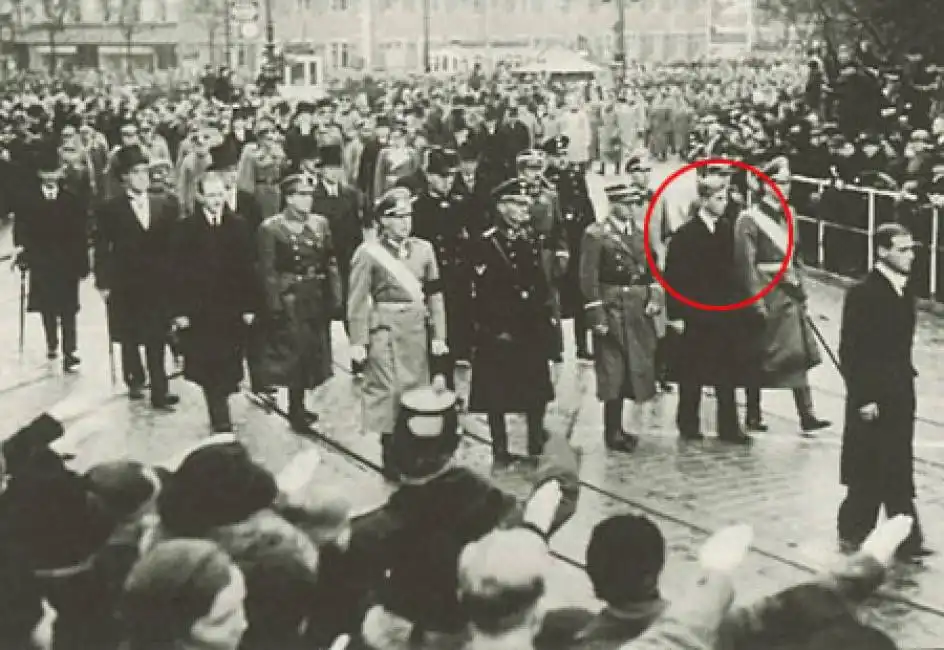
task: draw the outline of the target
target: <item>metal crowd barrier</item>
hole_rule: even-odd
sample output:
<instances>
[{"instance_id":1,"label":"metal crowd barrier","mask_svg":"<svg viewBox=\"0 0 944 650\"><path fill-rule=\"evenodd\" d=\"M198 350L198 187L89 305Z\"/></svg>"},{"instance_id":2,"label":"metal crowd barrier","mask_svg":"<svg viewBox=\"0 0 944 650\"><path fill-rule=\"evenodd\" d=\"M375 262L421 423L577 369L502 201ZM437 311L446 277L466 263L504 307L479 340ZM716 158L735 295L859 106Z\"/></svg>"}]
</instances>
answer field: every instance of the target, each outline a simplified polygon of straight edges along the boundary
<instances>
[{"instance_id":1,"label":"metal crowd barrier","mask_svg":"<svg viewBox=\"0 0 944 650\"><path fill-rule=\"evenodd\" d=\"M937 301L939 287L944 279L940 262L942 251L940 235L940 208L920 202L917 196L904 192L860 187L847 184L840 189L830 180L794 175L792 179L794 186L791 198L800 232L799 240L804 261L822 269L853 277L866 273L874 264L874 232L884 222L897 221L909 227L919 245L919 253L913 273L915 288L919 296ZM809 200L813 193L797 192L798 186L813 188L822 197L816 206ZM810 255L809 233L815 228L815 255ZM865 238L864 252L855 240Z\"/></svg>"}]
</instances>

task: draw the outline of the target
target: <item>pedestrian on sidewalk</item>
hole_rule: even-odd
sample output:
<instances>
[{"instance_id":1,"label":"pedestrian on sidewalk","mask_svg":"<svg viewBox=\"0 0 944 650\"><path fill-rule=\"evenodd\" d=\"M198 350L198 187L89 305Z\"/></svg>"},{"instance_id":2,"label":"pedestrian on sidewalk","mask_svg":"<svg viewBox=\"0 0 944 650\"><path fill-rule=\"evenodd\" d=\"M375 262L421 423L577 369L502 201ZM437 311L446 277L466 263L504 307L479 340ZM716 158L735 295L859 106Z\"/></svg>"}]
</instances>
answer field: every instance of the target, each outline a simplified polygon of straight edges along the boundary
<instances>
[{"instance_id":1,"label":"pedestrian on sidewalk","mask_svg":"<svg viewBox=\"0 0 944 650\"><path fill-rule=\"evenodd\" d=\"M903 513L915 518L911 532L899 550L899 556L914 558L931 554L923 545L923 535L914 502L913 452L914 422L916 408L915 379L912 352L916 321L916 301L909 284L916 244L910 232L898 223L880 225L875 234L876 265L869 275L847 293L843 308L839 357L847 388L841 464L841 481L848 490L838 514L838 532L841 544L848 547L858 547L874 525L882 505L888 518Z\"/></svg>"}]
</instances>

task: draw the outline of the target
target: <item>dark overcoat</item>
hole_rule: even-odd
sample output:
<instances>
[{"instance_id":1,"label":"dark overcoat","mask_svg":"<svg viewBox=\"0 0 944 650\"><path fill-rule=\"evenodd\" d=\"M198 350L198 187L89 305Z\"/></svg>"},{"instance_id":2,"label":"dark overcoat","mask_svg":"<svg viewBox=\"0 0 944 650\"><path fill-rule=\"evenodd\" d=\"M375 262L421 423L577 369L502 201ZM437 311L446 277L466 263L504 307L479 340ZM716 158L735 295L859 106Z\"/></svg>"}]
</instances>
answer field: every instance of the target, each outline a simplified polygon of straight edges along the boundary
<instances>
[{"instance_id":1,"label":"dark overcoat","mask_svg":"<svg viewBox=\"0 0 944 650\"><path fill-rule=\"evenodd\" d=\"M413 235L430 242L434 250L442 282L447 324L447 342L451 352L461 358L467 358L471 343L471 322L472 306L471 289L472 271L470 263L471 244L468 225L465 220L467 214L460 199L432 196L427 187L414 202Z\"/></svg>"},{"instance_id":2,"label":"dark overcoat","mask_svg":"<svg viewBox=\"0 0 944 650\"><path fill-rule=\"evenodd\" d=\"M79 281L89 274L89 260L85 213L73 194L60 189L56 199L46 200L37 185L24 194L24 198L16 214L14 225L14 240L17 246L23 247L29 270L29 296L27 308L31 312L62 314L76 313L79 308Z\"/></svg>"},{"instance_id":3,"label":"dark overcoat","mask_svg":"<svg viewBox=\"0 0 944 650\"><path fill-rule=\"evenodd\" d=\"M555 183L560 201L563 234L569 256L564 274L559 283L561 312L562 318L573 318L583 307L579 275L581 244L586 227L596 222L596 216L590 196L585 173L574 163L561 170L550 174L549 179Z\"/></svg>"},{"instance_id":4,"label":"dark overcoat","mask_svg":"<svg viewBox=\"0 0 944 650\"><path fill-rule=\"evenodd\" d=\"M839 357L847 389L841 465L841 483L850 487L864 487L913 495L913 443L916 402L914 382L917 374L912 362L912 347L915 328L915 299L908 290L902 298L880 272L873 271L859 284L849 290L844 301ZM857 412L860 407L870 403L878 404L879 418L872 422L864 422Z\"/></svg>"},{"instance_id":5,"label":"dark overcoat","mask_svg":"<svg viewBox=\"0 0 944 650\"><path fill-rule=\"evenodd\" d=\"M544 408L554 395L548 364L555 353L557 344L552 319L552 298L541 262L542 251L539 242L527 237L509 238L496 227L485 232L476 244L473 256L474 294L475 349L473 353L470 401L470 410L479 412L518 413Z\"/></svg>"},{"instance_id":6,"label":"dark overcoat","mask_svg":"<svg viewBox=\"0 0 944 650\"><path fill-rule=\"evenodd\" d=\"M184 358L184 374L186 378L204 387L222 389L230 393L235 392L243 376L243 360L248 331L241 315L257 313L261 297L258 276L255 272L250 228L245 220L226 209L219 226L212 227L199 209L195 215L178 223L174 234L172 252L172 268L174 275L173 307L175 316L188 316L190 327L178 334Z\"/></svg>"},{"instance_id":7,"label":"dark overcoat","mask_svg":"<svg viewBox=\"0 0 944 650\"><path fill-rule=\"evenodd\" d=\"M342 296L342 306L346 309L351 262L354 252L363 241L365 221L364 217L365 205L364 195L356 188L339 183L337 196L329 196L323 183L318 183L313 192L312 212L327 217L337 257L338 270L340 275Z\"/></svg>"},{"instance_id":8,"label":"dark overcoat","mask_svg":"<svg viewBox=\"0 0 944 650\"><path fill-rule=\"evenodd\" d=\"M699 303L716 306L727 305L737 302L738 292L734 270L732 225L726 219L718 219L714 233L710 232L703 219L695 217L677 230L669 243L664 277L670 287L683 296ZM678 341L675 366L670 373L678 382L690 382L703 385L744 384L744 371L732 362L732 353L741 343L741 331L744 327L745 315L736 311L717 311L698 309L669 296L667 305L669 320L684 320L684 330Z\"/></svg>"},{"instance_id":9,"label":"dark overcoat","mask_svg":"<svg viewBox=\"0 0 944 650\"><path fill-rule=\"evenodd\" d=\"M150 225L146 230L138 220L127 195L121 194L106 202L99 213L94 264L97 288L110 290L108 309L110 335L113 342L135 344L157 343L167 338L170 330L172 274L170 267L171 240L178 216L173 203L161 197L150 196Z\"/></svg>"},{"instance_id":10,"label":"dark overcoat","mask_svg":"<svg viewBox=\"0 0 944 650\"><path fill-rule=\"evenodd\" d=\"M263 222L257 233L258 267L262 277L265 299L265 341L260 370L268 385L296 388L315 388L332 376L330 332L331 321L338 312L341 292L334 245L327 219L312 213L300 233L291 229L284 214L277 214Z\"/></svg>"}]
</instances>

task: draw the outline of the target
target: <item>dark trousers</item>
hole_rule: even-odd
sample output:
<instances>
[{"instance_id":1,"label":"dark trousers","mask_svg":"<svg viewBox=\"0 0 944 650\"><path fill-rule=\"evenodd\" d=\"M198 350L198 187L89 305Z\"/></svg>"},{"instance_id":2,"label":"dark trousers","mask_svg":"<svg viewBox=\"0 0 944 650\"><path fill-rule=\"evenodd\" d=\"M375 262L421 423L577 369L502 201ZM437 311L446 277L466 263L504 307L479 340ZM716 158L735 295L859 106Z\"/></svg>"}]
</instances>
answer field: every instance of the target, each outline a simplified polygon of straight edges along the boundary
<instances>
[{"instance_id":1,"label":"dark trousers","mask_svg":"<svg viewBox=\"0 0 944 650\"><path fill-rule=\"evenodd\" d=\"M588 348L587 341L587 334L588 330L587 319L585 311L580 308L574 316L574 328L577 353L586 353Z\"/></svg>"},{"instance_id":2,"label":"dark trousers","mask_svg":"<svg viewBox=\"0 0 944 650\"><path fill-rule=\"evenodd\" d=\"M888 489L880 485L863 485L861 486L848 486L846 496L840 507L837 520L838 535L841 539L858 544L865 540L876 524L880 508L884 505L886 516L890 518L899 514L913 516L914 522L911 533L901 546L904 551L921 547L923 540L923 536L915 506L909 490Z\"/></svg>"},{"instance_id":3,"label":"dark trousers","mask_svg":"<svg viewBox=\"0 0 944 650\"><path fill-rule=\"evenodd\" d=\"M59 331L61 326L62 340L62 351L64 355L73 354L77 348L76 312L61 314L52 312L43 312L42 319L48 351L56 351L59 346Z\"/></svg>"},{"instance_id":4,"label":"dark trousers","mask_svg":"<svg viewBox=\"0 0 944 650\"><path fill-rule=\"evenodd\" d=\"M218 433L224 433L232 431L232 425L228 401L228 395L226 391L215 387L204 387L203 390L211 425L214 431Z\"/></svg>"},{"instance_id":5,"label":"dark trousers","mask_svg":"<svg viewBox=\"0 0 944 650\"><path fill-rule=\"evenodd\" d=\"M814 417L813 408L812 392L810 387L807 385L802 387L793 389L793 396L797 412L801 422L806 421ZM761 389L757 388L745 388L746 404L746 420L750 423L758 423L762 421L761 398Z\"/></svg>"},{"instance_id":6,"label":"dark trousers","mask_svg":"<svg viewBox=\"0 0 944 650\"><path fill-rule=\"evenodd\" d=\"M168 394L168 380L165 367L165 341L157 343L149 343L144 346L147 375L150 380L151 395L152 401L158 401ZM139 345L122 343L121 348L121 354L122 370L125 382L130 387L142 387L146 382L145 374L140 354Z\"/></svg>"},{"instance_id":7,"label":"dark trousers","mask_svg":"<svg viewBox=\"0 0 944 650\"><path fill-rule=\"evenodd\" d=\"M546 434L543 427L544 409L527 412L526 414L528 437L528 455L539 455L543 450L546 440ZM508 455L508 444L507 427L504 413L488 413L487 419L491 434L493 457Z\"/></svg>"},{"instance_id":8,"label":"dark trousers","mask_svg":"<svg viewBox=\"0 0 944 650\"><path fill-rule=\"evenodd\" d=\"M249 373L251 390L254 392L260 392L268 387L264 379L262 371L262 358L265 342L265 337L262 324L257 320L253 325L248 328L248 334L245 354Z\"/></svg>"},{"instance_id":9,"label":"dark trousers","mask_svg":"<svg viewBox=\"0 0 944 650\"><path fill-rule=\"evenodd\" d=\"M699 410L701 402L703 385L684 381L679 383L679 398L676 422L680 433L698 433L700 428ZM717 401L717 415L718 433L720 437L724 437L736 434L739 430L735 397L735 388L729 385L715 386L715 394Z\"/></svg>"}]
</instances>

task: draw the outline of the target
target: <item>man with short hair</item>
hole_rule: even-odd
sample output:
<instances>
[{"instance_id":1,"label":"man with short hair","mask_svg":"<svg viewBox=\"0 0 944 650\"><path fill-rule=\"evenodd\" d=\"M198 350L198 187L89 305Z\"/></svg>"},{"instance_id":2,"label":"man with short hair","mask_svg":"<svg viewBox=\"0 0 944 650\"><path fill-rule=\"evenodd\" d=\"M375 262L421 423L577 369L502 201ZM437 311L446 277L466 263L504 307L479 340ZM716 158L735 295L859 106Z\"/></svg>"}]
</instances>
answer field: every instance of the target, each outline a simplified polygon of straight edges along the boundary
<instances>
[{"instance_id":1,"label":"man with short hair","mask_svg":"<svg viewBox=\"0 0 944 650\"><path fill-rule=\"evenodd\" d=\"M699 413L703 386L714 386L718 404L717 426L719 439L737 444L749 444L752 440L740 430L735 399L735 387L740 380L738 368L732 367L730 350L742 344L739 338L742 317L735 312L708 310L687 304L670 296L667 305L670 325L680 333L675 367L679 388L677 424L682 440L701 440L704 436L700 430ZM728 184L726 179L716 176L708 176L699 180L698 191L700 202L696 216L677 230L669 244L664 274L665 281L678 293L691 301L711 306L724 306L736 303L739 295L734 266L732 225L722 218L728 203Z\"/></svg>"},{"instance_id":2,"label":"man with short hair","mask_svg":"<svg viewBox=\"0 0 944 650\"><path fill-rule=\"evenodd\" d=\"M232 432L232 422L227 401L228 396L236 392L243 375L242 362L248 333L261 299L259 283L254 264L253 239L247 222L226 203L227 186L221 174L215 170L216 162L198 183L198 210L193 217L179 222L175 230L171 255L173 278L173 311L184 358L184 377L202 387L213 431L219 433Z\"/></svg>"},{"instance_id":3,"label":"man with short hair","mask_svg":"<svg viewBox=\"0 0 944 650\"><path fill-rule=\"evenodd\" d=\"M841 543L856 548L872 528L882 505L889 518L899 513L914 517L913 529L899 551L900 556L913 558L928 555L914 503L913 453L914 421L916 407L915 380L916 372L911 359L916 319L915 297L908 285L917 246L910 232L898 223L880 225L875 234L876 264L870 274L847 293L843 308L840 344L838 352L847 390L841 462L841 480L848 490L838 514L838 531Z\"/></svg>"}]
</instances>

